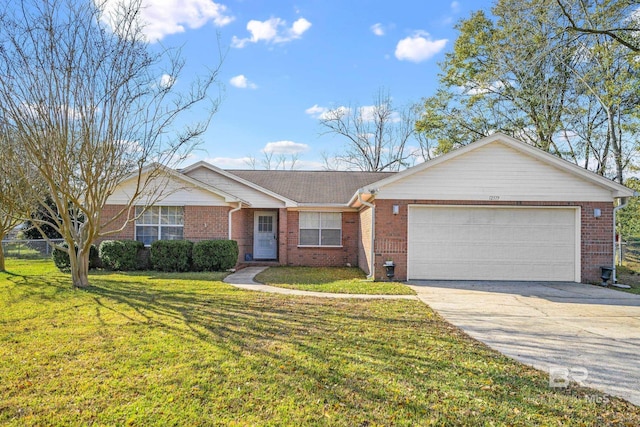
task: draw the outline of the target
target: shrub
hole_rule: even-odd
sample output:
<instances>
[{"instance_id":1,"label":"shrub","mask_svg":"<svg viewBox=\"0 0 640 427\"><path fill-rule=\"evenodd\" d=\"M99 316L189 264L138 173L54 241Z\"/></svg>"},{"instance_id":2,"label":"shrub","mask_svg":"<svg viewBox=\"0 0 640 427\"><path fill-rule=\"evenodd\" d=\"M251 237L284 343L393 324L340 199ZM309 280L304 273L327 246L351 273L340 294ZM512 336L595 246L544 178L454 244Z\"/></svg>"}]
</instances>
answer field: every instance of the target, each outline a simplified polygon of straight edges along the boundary
<instances>
[{"instance_id":1,"label":"shrub","mask_svg":"<svg viewBox=\"0 0 640 427\"><path fill-rule=\"evenodd\" d=\"M195 243L193 247L193 265L195 270L214 271L224 271L234 267L238 259L238 246L236 241L230 240L207 240Z\"/></svg>"},{"instance_id":2,"label":"shrub","mask_svg":"<svg viewBox=\"0 0 640 427\"><path fill-rule=\"evenodd\" d=\"M152 243L150 258L153 269L168 272L182 272L189 271L191 267L191 260L193 243L186 240L159 240Z\"/></svg>"},{"instance_id":3,"label":"shrub","mask_svg":"<svg viewBox=\"0 0 640 427\"><path fill-rule=\"evenodd\" d=\"M132 271L138 269L144 268L139 259L139 252L145 249L142 242L131 240L105 240L100 244L99 251L100 258L105 268L122 271Z\"/></svg>"},{"instance_id":4,"label":"shrub","mask_svg":"<svg viewBox=\"0 0 640 427\"><path fill-rule=\"evenodd\" d=\"M66 272L70 271L70 261L68 253L58 248L54 248L52 255L53 261L57 268L61 271ZM89 269L93 269L98 268L101 264L97 247L95 245L91 245L90 249L89 260ZM66 248L68 246L66 242L61 245ZM77 245L76 248L77 251Z\"/></svg>"}]
</instances>

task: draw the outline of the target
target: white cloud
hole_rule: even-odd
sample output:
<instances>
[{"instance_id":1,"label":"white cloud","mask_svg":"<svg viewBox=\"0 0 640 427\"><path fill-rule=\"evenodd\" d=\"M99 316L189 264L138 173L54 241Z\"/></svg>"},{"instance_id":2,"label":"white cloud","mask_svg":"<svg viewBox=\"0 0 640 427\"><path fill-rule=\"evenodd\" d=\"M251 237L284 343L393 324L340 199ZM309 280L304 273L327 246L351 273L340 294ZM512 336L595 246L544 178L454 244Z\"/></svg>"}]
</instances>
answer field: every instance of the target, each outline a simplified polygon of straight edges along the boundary
<instances>
[{"instance_id":1,"label":"white cloud","mask_svg":"<svg viewBox=\"0 0 640 427\"><path fill-rule=\"evenodd\" d=\"M210 22L219 27L225 26L234 20L233 16L227 14L227 7L210 0L185 0L177 1L155 0L141 0L140 21L144 34L149 42L156 42L168 35L185 32L187 28L192 29L197 29ZM117 25L114 21L119 5L129 6L135 0L107 0L105 4L105 15L103 19L111 28L117 31Z\"/></svg>"},{"instance_id":2,"label":"white cloud","mask_svg":"<svg viewBox=\"0 0 640 427\"><path fill-rule=\"evenodd\" d=\"M171 86L175 83L175 78L171 76L168 74L162 74L160 82L160 86L163 88L167 88Z\"/></svg>"},{"instance_id":3,"label":"white cloud","mask_svg":"<svg viewBox=\"0 0 640 427\"><path fill-rule=\"evenodd\" d=\"M422 31L418 31L413 35L399 41L396 47L395 55L398 60L404 60L418 63L429 59L442 50L443 50L448 40L446 39L432 40L429 34Z\"/></svg>"},{"instance_id":4,"label":"white cloud","mask_svg":"<svg viewBox=\"0 0 640 427\"><path fill-rule=\"evenodd\" d=\"M250 167L252 160L249 156L245 157L237 158L226 157L222 157L208 158L203 160L209 163L224 169L247 169Z\"/></svg>"},{"instance_id":5,"label":"white cloud","mask_svg":"<svg viewBox=\"0 0 640 427\"><path fill-rule=\"evenodd\" d=\"M257 85L254 83L248 80L244 75L240 74L240 75L235 76L230 79L230 84L235 87L245 89L256 89Z\"/></svg>"},{"instance_id":6,"label":"white cloud","mask_svg":"<svg viewBox=\"0 0 640 427\"><path fill-rule=\"evenodd\" d=\"M321 107L316 104L315 105L305 110L305 113L316 119L325 120L331 118L341 117L345 115L351 114L352 111L351 108L345 106L341 106L334 108Z\"/></svg>"},{"instance_id":7,"label":"white cloud","mask_svg":"<svg viewBox=\"0 0 640 427\"><path fill-rule=\"evenodd\" d=\"M306 144L298 143L292 141L282 140L284 141L271 142L267 143L263 149L262 148L262 152L266 153L283 154L296 154L308 151L310 147Z\"/></svg>"},{"instance_id":8,"label":"white cloud","mask_svg":"<svg viewBox=\"0 0 640 427\"><path fill-rule=\"evenodd\" d=\"M451 11L454 13L458 13L460 10L460 3L457 1L452 1L450 5Z\"/></svg>"},{"instance_id":9,"label":"white cloud","mask_svg":"<svg viewBox=\"0 0 640 427\"><path fill-rule=\"evenodd\" d=\"M300 18L294 22L291 29L291 34L293 38L297 38L301 37L303 33L307 31L312 25L309 21L303 18Z\"/></svg>"},{"instance_id":10,"label":"white cloud","mask_svg":"<svg viewBox=\"0 0 640 427\"><path fill-rule=\"evenodd\" d=\"M305 113L313 117L314 118L319 118L325 113L328 111L328 108L319 106L315 103L314 106L310 107L305 110Z\"/></svg>"},{"instance_id":11,"label":"white cloud","mask_svg":"<svg viewBox=\"0 0 640 427\"><path fill-rule=\"evenodd\" d=\"M376 23L370 27L371 31L377 36L384 36L385 34L385 29L381 23Z\"/></svg>"},{"instance_id":12,"label":"white cloud","mask_svg":"<svg viewBox=\"0 0 640 427\"><path fill-rule=\"evenodd\" d=\"M247 38L240 38L233 36L231 45L235 48L243 48L249 43L256 43L263 41L266 43L285 43L300 38L312 25L309 21L304 18L300 18L293 23L292 26L287 28L287 22L280 18L271 18L265 21L252 20L248 22L246 27L251 36Z\"/></svg>"}]
</instances>

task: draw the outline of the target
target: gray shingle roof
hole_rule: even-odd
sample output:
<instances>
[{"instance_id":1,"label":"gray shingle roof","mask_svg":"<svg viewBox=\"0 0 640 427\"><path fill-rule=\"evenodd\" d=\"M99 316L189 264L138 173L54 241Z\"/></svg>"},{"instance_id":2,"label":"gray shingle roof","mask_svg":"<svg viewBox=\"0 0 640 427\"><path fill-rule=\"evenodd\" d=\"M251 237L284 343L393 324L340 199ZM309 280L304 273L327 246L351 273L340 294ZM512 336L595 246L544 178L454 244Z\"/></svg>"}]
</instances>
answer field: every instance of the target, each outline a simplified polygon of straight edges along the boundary
<instances>
[{"instance_id":1,"label":"gray shingle roof","mask_svg":"<svg viewBox=\"0 0 640 427\"><path fill-rule=\"evenodd\" d=\"M258 185L266 189L299 203L342 204L346 204L359 188L391 176L394 172L331 171L293 171L241 170L227 170L227 172Z\"/></svg>"}]
</instances>

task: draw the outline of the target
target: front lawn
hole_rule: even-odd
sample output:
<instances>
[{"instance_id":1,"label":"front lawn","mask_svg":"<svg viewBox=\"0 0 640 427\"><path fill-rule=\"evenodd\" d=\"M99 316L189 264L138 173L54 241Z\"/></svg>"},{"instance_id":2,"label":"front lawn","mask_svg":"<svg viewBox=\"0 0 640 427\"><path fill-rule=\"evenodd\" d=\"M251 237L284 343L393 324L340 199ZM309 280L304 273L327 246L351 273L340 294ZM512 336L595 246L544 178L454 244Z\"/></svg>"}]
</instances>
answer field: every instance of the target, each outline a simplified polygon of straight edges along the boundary
<instances>
[{"instance_id":1,"label":"front lawn","mask_svg":"<svg viewBox=\"0 0 640 427\"><path fill-rule=\"evenodd\" d=\"M358 268L294 267L271 267L256 276L255 280L261 283L284 288L322 292L356 294L387 295L413 295L416 293L408 287L398 282L376 282L372 280L368 280L362 270Z\"/></svg>"},{"instance_id":2,"label":"front lawn","mask_svg":"<svg viewBox=\"0 0 640 427\"><path fill-rule=\"evenodd\" d=\"M402 300L341 300L285 296L238 290L219 281L223 275L206 273L170 274L151 272L128 274L101 272L91 275L92 288L84 290L71 289L69 276L56 272L49 261L20 262L8 259L9 273L0 273L0 424L19 426L62 425L119 425L142 426L165 425L306 425L347 426L398 425L640 425L640 408L583 388L551 389L545 374L508 359L461 333L419 302Z\"/></svg>"}]
</instances>

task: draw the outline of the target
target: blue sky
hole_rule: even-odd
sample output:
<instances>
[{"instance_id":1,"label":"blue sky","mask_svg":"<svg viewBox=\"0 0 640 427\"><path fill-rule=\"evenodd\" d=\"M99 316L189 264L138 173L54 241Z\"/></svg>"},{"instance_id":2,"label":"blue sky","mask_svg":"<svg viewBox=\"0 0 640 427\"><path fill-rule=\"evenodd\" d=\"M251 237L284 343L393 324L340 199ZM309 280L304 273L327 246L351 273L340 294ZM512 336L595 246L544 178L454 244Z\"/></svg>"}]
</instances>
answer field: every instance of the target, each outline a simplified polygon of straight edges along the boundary
<instances>
[{"instance_id":1,"label":"blue sky","mask_svg":"<svg viewBox=\"0 0 640 427\"><path fill-rule=\"evenodd\" d=\"M324 109L347 105L369 106L380 88L387 90L399 107L433 94L437 86L438 64L451 49L456 36L453 25L473 10L491 8L488 0L449 1L407 0L386 1L378 0L307 0L297 1L221 0L215 3L210 0L145 0L148 38L165 46L182 46L184 56L189 66L182 77L186 82L201 65L216 63L217 33L226 57L219 76L223 87L223 101L199 149L187 163L204 160L224 168L248 168L247 157L254 157L259 163L264 157L264 150L280 154L298 153L297 169L322 169L322 154L339 152L345 143L340 137L321 134L318 117Z\"/></svg>"}]
</instances>

